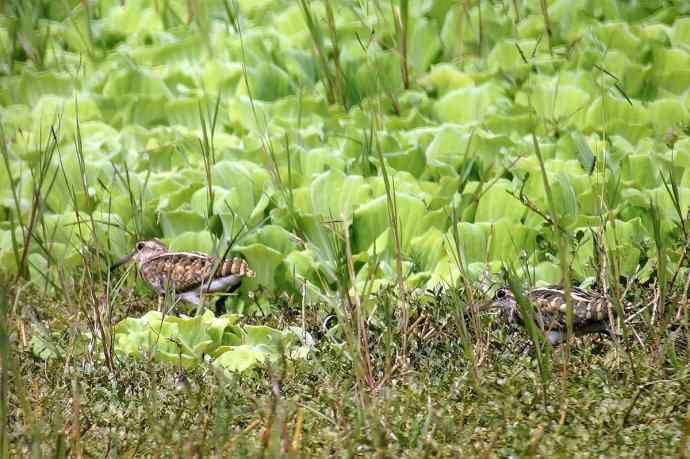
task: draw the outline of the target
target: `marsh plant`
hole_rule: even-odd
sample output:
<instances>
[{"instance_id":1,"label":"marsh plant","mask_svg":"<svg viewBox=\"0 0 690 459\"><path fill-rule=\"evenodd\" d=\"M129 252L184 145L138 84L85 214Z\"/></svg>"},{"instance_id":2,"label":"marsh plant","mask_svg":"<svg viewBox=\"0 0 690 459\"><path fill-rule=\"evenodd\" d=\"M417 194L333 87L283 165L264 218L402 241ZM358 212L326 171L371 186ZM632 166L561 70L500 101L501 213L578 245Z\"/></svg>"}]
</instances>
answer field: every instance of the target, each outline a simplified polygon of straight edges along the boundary
<instances>
[{"instance_id":1,"label":"marsh plant","mask_svg":"<svg viewBox=\"0 0 690 459\"><path fill-rule=\"evenodd\" d=\"M690 8L682 2L498 1L173 0L112 2L68 0L1 3L0 8L0 450L1 457L170 456L426 456L689 457L690 447L688 318L690 175ZM236 256L255 274L188 305L173 284L152 291L137 269L107 269L139 241L158 240L172 253L202 252L215 273ZM602 333L581 334L583 298L598 298L596 314ZM558 340L545 322L544 304L559 312ZM510 292L510 308L500 307L499 292Z\"/></svg>"}]
</instances>

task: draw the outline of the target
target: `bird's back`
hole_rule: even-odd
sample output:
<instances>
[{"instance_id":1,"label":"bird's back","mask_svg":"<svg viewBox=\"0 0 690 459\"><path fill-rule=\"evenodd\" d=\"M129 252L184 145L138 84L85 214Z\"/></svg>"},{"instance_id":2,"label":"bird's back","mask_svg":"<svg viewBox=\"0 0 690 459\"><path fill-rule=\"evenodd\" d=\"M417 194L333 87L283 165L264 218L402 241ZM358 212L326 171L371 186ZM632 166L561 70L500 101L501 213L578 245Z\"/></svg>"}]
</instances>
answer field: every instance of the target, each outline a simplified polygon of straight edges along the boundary
<instances>
[{"instance_id":1,"label":"bird's back","mask_svg":"<svg viewBox=\"0 0 690 459\"><path fill-rule=\"evenodd\" d=\"M224 260L214 273L216 258L202 253L194 252L169 252L150 259L141 265L141 275L150 285L160 293L164 292L168 287L177 292L183 292L200 288L202 283L207 283L211 280L232 275L240 277L252 277L256 274L251 270L245 260L236 257Z\"/></svg>"},{"instance_id":2,"label":"bird's back","mask_svg":"<svg viewBox=\"0 0 690 459\"><path fill-rule=\"evenodd\" d=\"M606 296L574 287L571 292L573 315L573 327L578 328L587 328L597 324L607 322L609 318L609 307L613 306ZM564 328L566 324L567 306L564 290L558 287L547 287L533 289L528 295L529 299L541 315L545 326ZM612 308L614 315L616 308Z\"/></svg>"}]
</instances>

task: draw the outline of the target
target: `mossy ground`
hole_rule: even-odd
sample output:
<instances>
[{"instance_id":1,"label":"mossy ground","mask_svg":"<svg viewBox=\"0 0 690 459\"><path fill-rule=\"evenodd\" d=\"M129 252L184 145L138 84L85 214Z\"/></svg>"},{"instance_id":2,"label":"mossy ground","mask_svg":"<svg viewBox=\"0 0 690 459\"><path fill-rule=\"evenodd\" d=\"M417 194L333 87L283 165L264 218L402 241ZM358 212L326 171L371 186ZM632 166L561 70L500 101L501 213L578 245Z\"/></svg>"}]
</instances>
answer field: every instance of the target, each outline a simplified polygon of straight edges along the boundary
<instances>
[{"instance_id":1,"label":"mossy ground","mask_svg":"<svg viewBox=\"0 0 690 459\"><path fill-rule=\"evenodd\" d=\"M243 456L442 457L683 457L679 447L689 454L690 367L686 355L675 360L642 329L639 337L617 342L603 335L575 340L564 385L562 376L565 346L553 350L550 379L543 381L533 347L522 331L508 326L496 315L481 316L481 325L486 335L474 344L479 370L475 384L457 332L448 298L431 296L411 310L414 317L427 314L425 333L411 333L408 364L396 364L390 378L384 378L386 349L399 350L400 339L395 331L387 349L384 330L373 321L369 333L373 373L377 386L372 390L357 382L348 346L334 336L319 334L318 313L307 314L307 326L317 334L317 345L308 360L281 363L229 378L203 363L189 370L145 360L119 359L114 372L108 369L99 354L76 344L75 338L88 329L77 306L25 292L14 306L9 318L12 359L9 374L9 435L12 457L26 457L39 452L48 457L67 453L75 457L191 456L239 457ZM40 360L26 343L42 328L49 331L58 356ZM300 314L283 304L271 312L274 325L303 322ZM155 299L123 295L122 311L138 302L137 308L155 307ZM266 317L248 315L245 320L266 322Z\"/></svg>"}]
</instances>

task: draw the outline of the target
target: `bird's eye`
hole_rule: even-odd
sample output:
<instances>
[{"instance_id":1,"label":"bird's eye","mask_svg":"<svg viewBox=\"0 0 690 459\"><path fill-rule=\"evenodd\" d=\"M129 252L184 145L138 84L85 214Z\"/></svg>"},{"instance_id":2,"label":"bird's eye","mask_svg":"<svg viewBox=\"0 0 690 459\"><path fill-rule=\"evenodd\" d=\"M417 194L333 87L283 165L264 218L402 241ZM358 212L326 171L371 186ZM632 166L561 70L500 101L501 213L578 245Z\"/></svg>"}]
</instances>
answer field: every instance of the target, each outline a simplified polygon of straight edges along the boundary
<instances>
[{"instance_id":1,"label":"bird's eye","mask_svg":"<svg viewBox=\"0 0 690 459\"><path fill-rule=\"evenodd\" d=\"M144 243L142 242L138 242L136 246L136 250L139 251L143 250L144 247Z\"/></svg>"},{"instance_id":2,"label":"bird's eye","mask_svg":"<svg viewBox=\"0 0 690 459\"><path fill-rule=\"evenodd\" d=\"M506 289L502 288L497 291L496 296L497 299L501 299L505 298L507 294Z\"/></svg>"}]
</instances>

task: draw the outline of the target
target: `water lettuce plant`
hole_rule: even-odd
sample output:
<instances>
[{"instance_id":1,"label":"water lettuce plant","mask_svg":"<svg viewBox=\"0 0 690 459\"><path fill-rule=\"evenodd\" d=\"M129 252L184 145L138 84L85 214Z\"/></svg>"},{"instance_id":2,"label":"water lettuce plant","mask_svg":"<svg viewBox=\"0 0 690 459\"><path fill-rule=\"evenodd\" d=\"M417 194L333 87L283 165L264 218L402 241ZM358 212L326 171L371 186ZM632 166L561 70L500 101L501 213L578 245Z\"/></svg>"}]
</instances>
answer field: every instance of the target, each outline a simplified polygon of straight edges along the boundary
<instances>
[{"instance_id":1,"label":"water lettuce plant","mask_svg":"<svg viewBox=\"0 0 690 459\"><path fill-rule=\"evenodd\" d=\"M587 1L570 8L565 1L551 2L549 18L553 27L547 41L531 4L511 13L511 7L487 4L463 14L452 2L422 2L407 10L407 54L402 56L386 44L400 31L389 19L369 10L337 5L329 34L313 20L329 13L321 4L288 4L275 15L247 3L204 2L191 29L181 24L186 2L170 1L165 8L139 1L95 7L33 5L32 41L50 32L52 47L41 56L26 53L0 76L4 166L0 168L1 198L7 211L0 215L0 258L7 273L32 272L58 262L73 270L85 238L105 254L116 254L138 237L159 236L177 248L217 251L245 228L267 228L239 239L237 249L257 266L258 279L247 288L263 287L272 291L299 290L303 281L314 287L326 268L299 219L345 220L351 233L354 259L366 260L376 246L385 280L395 280L394 234L389 232L388 203L378 153L389 169L400 226L400 257L411 266L414 284L457 283L458 277L446 269L455 250L444 243L431 253L422 249L425 239L452 232L451 208L457 209L466 263L482 263L488 272L524 252L532 266L550 262L556 238L543 214L548 205L530 135L535 134L560 211L560 225L571 235L608 221L617 236L611 250L625 254L620 273L632 277L640 263L655 261L648 209L652 201L669 210L669 198L660 178L670 175L676 182L681 210L687 207L688 99L683 76L690 71L687 24L680 7L668 7L657 20L634 22L652 11L649 5L601 7L597 20L585 14ZM19 234L30 222L32 195L41 170L51 186L35 219L43 229L40 245ZM580 280L594 276L583 241L571 273ZM670 242L676 235L677 212L663 210L661 236ZM33 279L50 287L60 275L49 268ZM460 66L451 63L455 55L479 53ZM95 233L81 227L87 214L99 225ZM300 243L275 234L278 230L307 237ZM9 50L10 22L5 23L4 48ZM364 43L361 38L375 31L381 39ZM335 62L322 61L334 49L340 52ZM297 258L303 259L297 278L293 274ZM22 244L28 245L29 257L21 256ZM536 282L551 281L536 271ZM46 158L48 146L59 151Z\"/></svg>"},{"instance_id":2,"label":"water lettuce plant","mask_svg":"<svg viewBox=\"0 0 690 459\"><path fill-rule=\"evenodd\" d=\"M210 310L194 317L165 315L157 311L150 311L139 318L126 318L113 327L116 354L124 357L149 358L186 368L196 365L208 358L215 367L234 372L241 372L268 361L277 361L282 353L288 357L305 359L314 341L307 332L294 328L282 332L263 325L239 325L241 316L232 314L216 317Z\"/></svg>"}]
</instances>

